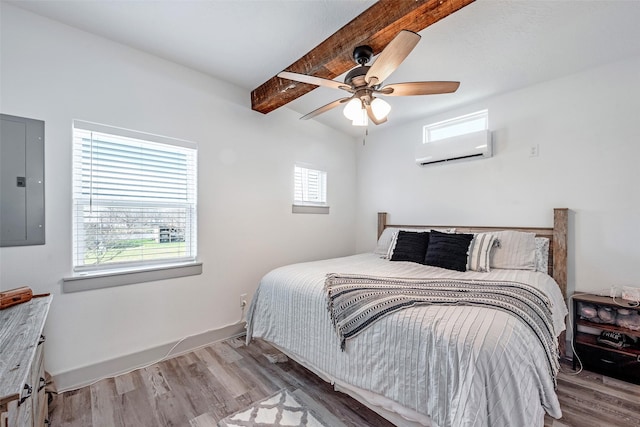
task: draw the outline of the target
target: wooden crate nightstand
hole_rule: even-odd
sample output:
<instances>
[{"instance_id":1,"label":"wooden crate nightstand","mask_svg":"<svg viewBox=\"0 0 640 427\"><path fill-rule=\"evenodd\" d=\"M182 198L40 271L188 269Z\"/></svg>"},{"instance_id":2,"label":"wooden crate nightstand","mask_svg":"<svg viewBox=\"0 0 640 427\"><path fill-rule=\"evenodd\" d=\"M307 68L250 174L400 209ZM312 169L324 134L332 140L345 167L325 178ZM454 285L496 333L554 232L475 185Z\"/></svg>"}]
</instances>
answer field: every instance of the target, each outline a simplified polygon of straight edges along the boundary
<instances>
[{"instance_id":1,"label":"wooden crate nightstand","mask_svg":"<svg viewBox=\"0 0 640 427\"><path fill-rule=\"evenodd\" d=\"M637 315L640 308L633 303L618 298L614 303L613 298L588 294L580 293L573 296L573 342L575 351L586 369L636 384L640 384L640 331L618 325L615 321L610 323L609 317L618 317L618 310L625 309ZM630 337L629 346L619 348L598 342L598 334L605 331L618 332ZM594 310L598 312L603 309L604 318L581 315L582 314L592 314ZM573 361L573 368L576 368L577 359L574 354Z\"/></svg>"}]
</instances>

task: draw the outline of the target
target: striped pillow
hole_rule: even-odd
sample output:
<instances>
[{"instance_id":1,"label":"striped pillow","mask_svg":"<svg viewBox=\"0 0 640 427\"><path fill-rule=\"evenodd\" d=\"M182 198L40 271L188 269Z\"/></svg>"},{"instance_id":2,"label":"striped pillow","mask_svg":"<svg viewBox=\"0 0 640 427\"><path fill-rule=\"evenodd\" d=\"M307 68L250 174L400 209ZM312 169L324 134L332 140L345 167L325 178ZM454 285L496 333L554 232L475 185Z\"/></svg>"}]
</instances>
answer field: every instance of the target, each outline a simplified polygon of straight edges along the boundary
<instances>
[{"instance_id":1,"label":"striped pillow","mask_svg":"<svg viewBox=\"0 0 640 427\"><path fill-rule=\"evenodd\" d=\"M497 238L494 234L488 233L476 233L470 245L469 250L467 264L467 270L483 272L490 272L490 259L491 251L497 243Z\"/></svg>"}]
</instances>

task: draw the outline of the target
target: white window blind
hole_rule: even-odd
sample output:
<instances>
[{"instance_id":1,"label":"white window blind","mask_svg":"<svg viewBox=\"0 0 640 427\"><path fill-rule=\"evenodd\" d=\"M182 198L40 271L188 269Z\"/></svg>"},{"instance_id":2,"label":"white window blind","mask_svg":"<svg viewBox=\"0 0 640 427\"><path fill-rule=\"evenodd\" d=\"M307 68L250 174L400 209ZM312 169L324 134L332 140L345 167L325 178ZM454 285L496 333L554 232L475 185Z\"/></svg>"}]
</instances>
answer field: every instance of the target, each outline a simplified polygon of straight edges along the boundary
<instances>
[{"instance_id":1,"label":"white window blind","mask_svg":"<svg viewBox=\"0 0 640 427\"><path fill-rule=\"evenodd\" d=\"M423 143L426 143L453 137L488 129L488 110L484 110L461 116L424 126Z\"/></svg>"},{"instance_id":2,"label":"white window blind","mask_svg":"<svg viewBox=\"0 0 640 427\"><path fill-rule=\"evenodd\" d=\"M296 165L294 173L294 204L301 205L322 206L326 206L327 202L327 194L326 187L327 175L325 171L308 168Z\"/></svg>"},{"instance_id":3,"label":"white window blind","mask_svg":"<svg viewBox=\"0 0 640 427\"><path fill-rule=\"evenodd\" d=\"M192 261L196 259L197 237L197 151L194 143L74 120L73 147L73 229L74 271L93 271L117 268L158 265Z\"/></svg>"}]
</instances>

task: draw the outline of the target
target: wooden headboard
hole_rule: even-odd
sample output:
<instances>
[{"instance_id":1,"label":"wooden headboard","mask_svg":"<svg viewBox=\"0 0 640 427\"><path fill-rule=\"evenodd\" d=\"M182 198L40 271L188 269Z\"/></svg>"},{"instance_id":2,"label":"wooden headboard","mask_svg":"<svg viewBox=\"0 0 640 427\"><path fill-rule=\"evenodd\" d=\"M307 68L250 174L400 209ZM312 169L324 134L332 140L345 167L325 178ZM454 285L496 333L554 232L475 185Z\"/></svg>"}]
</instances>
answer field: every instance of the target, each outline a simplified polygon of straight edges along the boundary
<instances>
[{"instance_id":1,"label":"wooden headboard","mask_svg":"<svg viewBox=\"0 0 640 427\"><path fill-rule=\"evenodd\" d=\"M568 208L554 208L554 224L552 228L536 227L494 227L472 226L442 225L400 225L387 223L388 215L385 211L378 213L378 239L386 227L405 228L455 228L457 232L471 233L486 232L505 230L512 230L535 233L539 237L545 237L550 239L549 252L549 269L548 274L553 277L558 284L566 300L567 294L567 241L568 219Z\"/></svg>"}]
</instances>

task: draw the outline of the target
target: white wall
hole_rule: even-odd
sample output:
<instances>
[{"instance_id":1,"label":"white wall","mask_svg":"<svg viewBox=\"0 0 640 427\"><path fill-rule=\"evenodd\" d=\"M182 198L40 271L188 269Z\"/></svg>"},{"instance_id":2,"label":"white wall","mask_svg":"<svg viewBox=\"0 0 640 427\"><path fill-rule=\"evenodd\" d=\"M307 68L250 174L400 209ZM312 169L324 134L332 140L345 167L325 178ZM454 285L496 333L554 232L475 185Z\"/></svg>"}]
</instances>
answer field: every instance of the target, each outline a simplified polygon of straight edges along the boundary
<instances>
[{"instance_id":1,"label":"white wall","mask_svg":"<svg viewBox=\"0 0 640 427\"><path fill-rule=\"evenodd\" d=\"M45 120L46 245L0 249L0 291L28 284L37 293L52 292L54 298L47 325L47 369L56 374L174 341L182 337L225 326L240 320L239 294L253 293L261 276L273 267L297 261L353 254L355 246L355 149L353 139L314 122L291 120L295 113L285 108L266 115L251 111L249 92L180 66L1 3L1 113ZM203 275L78 293L61 293L61 278L71 274L71 126L74 118L194 141L199 144L199 258L204 264ZM293 167L295 160L323 166L328 172L329 215L291 215Z\"/></svg>"},{"instance_id":2,"label":"white wall","mask_svg":"<svg viewBox=\"0 0 640 427\"><path fill-rule=\"evenodd\" d=\"M615 285L632 284L640 287L638 264L640 257L640 149L638 126L640 110L640 58L639 57L487 99L483 102L369 136L365 146L358 146L358 221L357 251L371 250L375 243L376 211L388 211L391 223L405 223L477 225L551 226L553 207L570 207L569 291L597 291ZM418 168L414 162L414 147L421 142L423 125L478 110L488 107L490 127L494 134L495 156L490 159ZM539 157L529 157L529 148L539 145Z\"/></svg>"}]
</instances>

